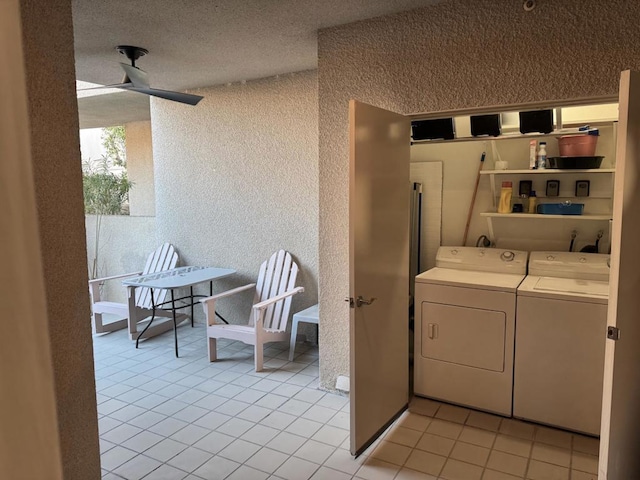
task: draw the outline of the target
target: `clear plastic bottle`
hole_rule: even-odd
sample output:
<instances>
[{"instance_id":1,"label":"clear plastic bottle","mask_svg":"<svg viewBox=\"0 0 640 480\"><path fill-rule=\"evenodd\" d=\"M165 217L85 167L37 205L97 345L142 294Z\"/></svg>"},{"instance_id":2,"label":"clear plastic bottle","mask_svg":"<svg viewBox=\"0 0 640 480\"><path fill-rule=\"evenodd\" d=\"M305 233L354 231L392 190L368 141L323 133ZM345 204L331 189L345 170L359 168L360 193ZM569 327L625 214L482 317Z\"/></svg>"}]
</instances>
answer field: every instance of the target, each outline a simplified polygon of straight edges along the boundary
<instances>
[{"instance_id":1,"label":"clear plastic bottle","mask_svg":"<svg viewBox=\"0 0 640 480\"><path fill-rule=\"evenodd\" d=\"M513 191L512 182L508 181L503 181L502 185L499 204L498 207L498 213L511 213L512 207L512 197Z\"/></svg>"},{"instance_id":2,"label":"clear plastic bottle","mask_svg":"<svg viewBox=\"0 0 640 480\"><path fill-rule=\"evenodd\" d=\"M530 192L528 207L528 213L537 213L536 209L537 203L537 198L535 190Z\"/></svg>"},{"instance_id":3,"label":"clear plastic bottle","mask_svg":"<svg viewBox=\"0 0 640 480\"><path fill-rule=\"evenodd\" d=\"M543 169L547 168L547 161L546 142L540 142L538 151L537 156L537 169Z\"/></svg>"}]
</instances>

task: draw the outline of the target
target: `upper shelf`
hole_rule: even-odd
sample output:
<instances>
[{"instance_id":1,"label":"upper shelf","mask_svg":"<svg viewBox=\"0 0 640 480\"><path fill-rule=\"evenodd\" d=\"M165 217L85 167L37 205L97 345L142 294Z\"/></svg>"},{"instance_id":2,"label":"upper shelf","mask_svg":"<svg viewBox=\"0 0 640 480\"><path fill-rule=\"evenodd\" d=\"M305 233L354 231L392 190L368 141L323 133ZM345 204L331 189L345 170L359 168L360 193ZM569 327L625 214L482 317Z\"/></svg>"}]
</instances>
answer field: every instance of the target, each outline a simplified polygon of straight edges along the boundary
<instances>
[{"instance_id":1,"label":"upper shelf","mask_svg":"<svg viewBox=\"0 0 640 480\"><path fill-rule=\"evenodd\" d=\"M457 142L480 141L507 140L512 139L533 139L554 136L585 135L584 131L577 132L575 131L569 131L557 130L549 133L531 133L523 134L519 132L509 132L496 137L489 136L467 137L463 137L445 140L446 139L422 140L412 140L411 144L427 144L448 143ZM604 122L604 125L610 125L614 122ZM592 126L604 126L602 125L589 124Z\"/></svg>"},{"instance_id":2,"label":"upper shelf","mask_svg":"<svg viewBox=\"0 0 640 480\"><path fill-rule=\"evenodd\" d=\"M539 175L546 174L572 174L595 173L615 173L615 169L597 169L536 169L494 170L481 170L480 175L503 175L526 174L535 174Z\"/></svg>"},{"instance_id":3,"label":"upper shelf","mask_svg":"<svg viewBox=\"0 0 640 480\"><path fill-rule=\"evenodd\" d=\"M484 212L479 213L482 217L495 218L509 218L532 219L542 220L543 219L561 219L571 221L577 220L579 221L583 220L587 221L591 220L602 221L607 221L612 219L611 214L593 214L571 215L532 214L526 213L508 213Z\"/></svg>"}]
</instances>

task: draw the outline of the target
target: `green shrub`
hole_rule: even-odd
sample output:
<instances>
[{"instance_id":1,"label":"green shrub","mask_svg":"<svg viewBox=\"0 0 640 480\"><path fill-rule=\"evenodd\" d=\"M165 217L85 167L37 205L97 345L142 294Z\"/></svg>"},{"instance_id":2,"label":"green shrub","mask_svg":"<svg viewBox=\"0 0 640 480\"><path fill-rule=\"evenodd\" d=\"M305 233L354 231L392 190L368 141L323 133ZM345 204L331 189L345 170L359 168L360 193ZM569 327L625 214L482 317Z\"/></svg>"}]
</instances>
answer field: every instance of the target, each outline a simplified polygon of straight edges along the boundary
<instances>
[{"instance_id":1,"label":"green shrub","mask_svg":"<svg viewBox=\"0 0 640 480\"><path fill-rule=\"evenodd\" d=\"M117 215L128 214L127 207L128 195L133 183L129 181L125 172L120 176L111 172L106 168L100 169L87 165L83 170L83 184L85 213L99 215Z\"/></svg>"}]
</instances>

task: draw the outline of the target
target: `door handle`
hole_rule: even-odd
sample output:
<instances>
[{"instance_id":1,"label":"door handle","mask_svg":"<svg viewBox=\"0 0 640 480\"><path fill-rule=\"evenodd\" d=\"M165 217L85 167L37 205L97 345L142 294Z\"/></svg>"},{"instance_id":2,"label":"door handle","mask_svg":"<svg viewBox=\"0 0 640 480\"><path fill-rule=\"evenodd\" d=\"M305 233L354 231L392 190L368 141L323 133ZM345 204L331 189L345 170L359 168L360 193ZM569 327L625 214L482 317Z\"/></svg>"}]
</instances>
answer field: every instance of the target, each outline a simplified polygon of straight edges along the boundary
<instances>
[{"instance_id":1,"label":"door handle","mask_svg":"<svg viewBox=\"0 0 640 480\"><path fill-rule=\"evenodd\" d=\"M365 300L362 296L358 296L355 302L357 307L360 307L364 305L371 305L376 299L377 298L373 297L369 300Z\"/></svg>"},{"instance_id":2,"label":"door handle","mask_svg":"<svg viewBox=\"0 0 640 480\"><path fill-rule=\"evenodd\" d=\"M430 323L427 326L427 335L429 339L437 339L438 337L438 324Z\"/></svg>"}]
</instances>

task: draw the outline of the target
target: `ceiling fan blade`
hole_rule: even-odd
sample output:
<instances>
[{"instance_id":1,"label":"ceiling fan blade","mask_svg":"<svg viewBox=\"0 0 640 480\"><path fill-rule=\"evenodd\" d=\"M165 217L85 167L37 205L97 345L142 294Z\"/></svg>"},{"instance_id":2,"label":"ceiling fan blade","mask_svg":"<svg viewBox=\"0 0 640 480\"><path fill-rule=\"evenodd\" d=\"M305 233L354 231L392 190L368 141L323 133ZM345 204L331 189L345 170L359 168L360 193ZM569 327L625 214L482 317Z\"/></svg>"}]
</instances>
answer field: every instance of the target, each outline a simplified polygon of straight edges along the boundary
<instances>
[{"instance_id":1,"label":"ceiling fan blade","mask_svg":"<svg viewBox=\"0 0 640 480\"><path fill-rule=\"evenodd\" d=\"M148 76L146 72L138 68L128 64L120 63L121 66L125 72L127 77L135 88L149 88Z\"/></svg>"},{"instance_id":2,"label":"ceiling fan blade","mask_svg":"<svg viewBox=\"0 0 640 480\"><path fill-rule=\"evenodd\" d=\"M198 102L204 98L201 96L183 93L150 88L140 88L133 86L125 89L128 90L137 92L161 98L195 106Z\"/></svg>"},{"instance_id":3,"label":"ceiling fan blade","mask_svg":"<svg viewBox=\"0 0 640 480\"><path fill-rule=\"evenodd\" d=\"M119 84L104 85L93 87L87 88L77 89L78 92L83 91L87 91L103 89L117 88L126 89L133 86L133 84L131 83L117 83Z\"/></svg>"}]
</instances>

